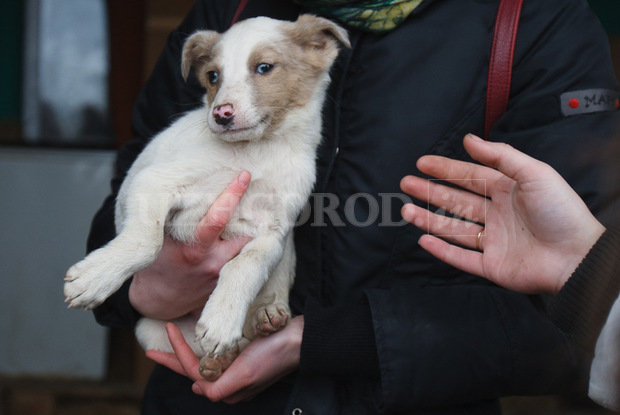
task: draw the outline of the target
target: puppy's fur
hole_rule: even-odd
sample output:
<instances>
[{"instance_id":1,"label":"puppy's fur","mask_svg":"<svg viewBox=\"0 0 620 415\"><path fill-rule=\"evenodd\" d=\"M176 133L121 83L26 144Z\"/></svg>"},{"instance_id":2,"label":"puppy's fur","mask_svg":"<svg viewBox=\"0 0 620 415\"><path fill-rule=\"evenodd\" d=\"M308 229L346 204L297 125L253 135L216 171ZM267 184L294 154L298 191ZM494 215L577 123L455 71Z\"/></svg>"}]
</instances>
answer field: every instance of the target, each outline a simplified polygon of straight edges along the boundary
<instances>
[{"instance_id":1,"label":"puppy's fur","mask_svg":"<svg viewBox=\"0 0 620 415\"><path fill-rule=\"evenodd\" d=\"M91 309L100 304L130 277L153 262L161 249L165 233L182 242L191 243L197 225L215 199L242 169L250 171L253 180L223 235L224 239L245 235L253 237L239 254L222 268L217 286L205 306L199 320L186 316L177 321L195 352L202 356L201 373L209 380L217 379L251 338L281 329L289 319L288 294L294 275L295 258L291 230L309 195L315 182L315 154L321 131L321 109L329 79L328 72L338 52L338 41L349 47L349 40L344 30L328 20L303 14L296 22L285 22L261 17L240 22L223 34L200 30L187 39L183 49L182 70L185 77L193 70L206 90L205 106L185 115L153 139L131 167L118 196L115 214L117 237L70 268L66 274L64 292L68 306ZM137 328L138 337L144 348L172 351L161 322L142 318Z\"/></svg>"}]
</instances>

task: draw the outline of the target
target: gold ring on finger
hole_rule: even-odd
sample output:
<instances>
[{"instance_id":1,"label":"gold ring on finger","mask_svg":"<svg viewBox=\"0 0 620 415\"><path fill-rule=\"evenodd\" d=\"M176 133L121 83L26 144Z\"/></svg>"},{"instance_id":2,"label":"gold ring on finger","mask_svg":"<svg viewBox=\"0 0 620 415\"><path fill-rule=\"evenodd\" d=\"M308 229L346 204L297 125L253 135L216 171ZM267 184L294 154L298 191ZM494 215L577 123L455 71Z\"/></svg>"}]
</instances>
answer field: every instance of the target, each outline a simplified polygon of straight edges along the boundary
<instances>
[{"instance_id":1,"label":"gold ring on finger","mask_svg":"<svg viewBox=\"0 0 620 415\"><path fill-rule=\"evenodd\" d=\"M478 250L482 250L481 247L481 241L485 228L482 228L477 235L476 241L476 245L475 249Z\"/></svg>"}]
</instances>

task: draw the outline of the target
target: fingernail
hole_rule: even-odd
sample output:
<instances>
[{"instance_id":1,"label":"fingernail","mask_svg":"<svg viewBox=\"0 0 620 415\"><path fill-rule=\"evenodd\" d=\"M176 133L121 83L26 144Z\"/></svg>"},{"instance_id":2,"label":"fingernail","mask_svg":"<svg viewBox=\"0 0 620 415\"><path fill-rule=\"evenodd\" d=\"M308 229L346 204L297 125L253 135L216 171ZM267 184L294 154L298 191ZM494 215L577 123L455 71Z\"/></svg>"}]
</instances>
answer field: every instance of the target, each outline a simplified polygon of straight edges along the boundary
<instances>
[{"instance_id":1,"label":"fingernail","mask_svg":"<svg viewBox=\"0 0 620 415\"><path fill-rule=\"evenodd\" d=\"M476 135L470 133L466 135L468 136L467 137L472 139L476 141L484 141L484 140Z\"/></svg>"},{"instance_id":2,"label":"fingernail","mask_svg":"<svg viewBox=\"0 0 620 415\"><path fill-rule=\"evenodd\" d=\"M244 187L248 185L250 180L250 173L247 171L242 171L239 175L237 180L240 185L244 186Z\"/></svg>"},{"instance_id":3,"label":"fingernail","mask_svg":"<svg viewBox=\"0 0 620 415\"><path fill-rule=\"evenodd\" d=\"M192 392L198 395L203 395L202 389L200 387L198 383L194 383L192 386Z\"/></svg>"}]
</instances>

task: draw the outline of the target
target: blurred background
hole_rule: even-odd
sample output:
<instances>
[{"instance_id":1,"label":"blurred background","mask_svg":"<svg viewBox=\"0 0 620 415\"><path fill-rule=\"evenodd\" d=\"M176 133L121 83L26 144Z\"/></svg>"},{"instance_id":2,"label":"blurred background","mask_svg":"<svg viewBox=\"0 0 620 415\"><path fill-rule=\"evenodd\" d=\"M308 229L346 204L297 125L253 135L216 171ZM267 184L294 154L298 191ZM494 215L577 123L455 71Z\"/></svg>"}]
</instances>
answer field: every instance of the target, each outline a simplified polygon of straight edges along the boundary
<instances>
[{"instance_id":1,"label":"blurred background","mask_svg":"<svg viewBox=\"0 0 620 415\"><path fill-rule=\"evenodd\" d=\"M176 27L193 4L192 0L1 0L0 5L0 374L0 415L109 415L138 414L141 393L152 366L129 332L104 329L96 324L91 314L66 309L62 295L62 279L67 268L85 255L85 242L92 216L108 192L115 150L131 137L130 119L134 100L154 64L169 32ZM584 397L551 396L534 398L508 398L502 402L506 414L608 414ZM607 30L617 75L620 79L620 0L591 0L590 4Z\"/></svg>"}]
</instances>

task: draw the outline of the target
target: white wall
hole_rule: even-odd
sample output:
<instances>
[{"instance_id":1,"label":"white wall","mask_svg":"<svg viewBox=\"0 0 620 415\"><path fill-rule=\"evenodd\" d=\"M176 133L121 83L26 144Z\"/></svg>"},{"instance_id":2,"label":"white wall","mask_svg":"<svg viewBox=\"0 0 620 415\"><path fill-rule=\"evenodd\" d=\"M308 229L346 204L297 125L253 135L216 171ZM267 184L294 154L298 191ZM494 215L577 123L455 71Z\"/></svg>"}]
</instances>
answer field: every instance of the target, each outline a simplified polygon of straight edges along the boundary
<instances>
[{"instance_id":1,"label":"white wall","mask_svg":"<svg viewBox=\"0 0 620 415\"><path fill-rule=\"evenodd\" d=\"M62 293L64 273L69 266L84 256L86 240L91 219L109 190L109 181L113 171L113 152L0 148L0 375L58 375L72 377L101 378L105 372L106 330L95 323L92 313L66 309Z\"/></svg>"}]
</instances>

